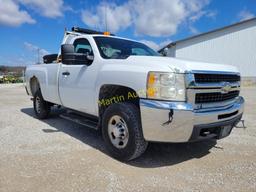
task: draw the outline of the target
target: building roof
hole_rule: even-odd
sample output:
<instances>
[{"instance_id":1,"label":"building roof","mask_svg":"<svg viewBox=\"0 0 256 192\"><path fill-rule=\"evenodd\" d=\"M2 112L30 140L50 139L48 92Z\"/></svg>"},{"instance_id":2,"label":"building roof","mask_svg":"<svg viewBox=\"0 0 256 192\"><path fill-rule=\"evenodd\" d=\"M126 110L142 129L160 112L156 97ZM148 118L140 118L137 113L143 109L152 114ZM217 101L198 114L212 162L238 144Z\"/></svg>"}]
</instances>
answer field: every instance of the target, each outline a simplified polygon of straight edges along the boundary
<instances>
[{"instance_id":1,"label":"building roof","mask_svg":"<svg viewBox=\"0 0 256 192\"><path fill-rule=\"evenodd\" d=\"M213 33L223 30L231 28L239 25L253 21L256 21L256 17L253 18L239 22L226 26L219 28L203 33L199 34L189 37L179 40L172 42L165 46L161 49L158 52L164 51L162 50L167 47L169 48L176 45L178 43L182 42L196 38Z\"/></svg>"}]
</instances>

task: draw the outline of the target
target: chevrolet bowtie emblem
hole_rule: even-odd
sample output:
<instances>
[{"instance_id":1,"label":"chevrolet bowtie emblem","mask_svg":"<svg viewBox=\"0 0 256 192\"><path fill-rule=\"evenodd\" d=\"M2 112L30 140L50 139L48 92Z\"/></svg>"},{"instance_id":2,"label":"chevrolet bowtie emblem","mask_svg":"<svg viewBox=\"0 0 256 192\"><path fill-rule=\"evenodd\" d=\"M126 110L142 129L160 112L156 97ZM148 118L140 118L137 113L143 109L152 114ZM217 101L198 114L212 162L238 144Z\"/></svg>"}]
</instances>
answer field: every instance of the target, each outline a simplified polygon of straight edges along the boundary
<instances>
[{"instance_id":1,"label":"chevrolet bowtie emblem","mask_svg":"<svg viewBox=\"0 0 256 192\"><path fill-rule=\"evenodd\" d=\"M222 86L221 91L223 93L228 93L232 88L231 84L227 82L224 82Z\"/></svg>"}]
</instances>

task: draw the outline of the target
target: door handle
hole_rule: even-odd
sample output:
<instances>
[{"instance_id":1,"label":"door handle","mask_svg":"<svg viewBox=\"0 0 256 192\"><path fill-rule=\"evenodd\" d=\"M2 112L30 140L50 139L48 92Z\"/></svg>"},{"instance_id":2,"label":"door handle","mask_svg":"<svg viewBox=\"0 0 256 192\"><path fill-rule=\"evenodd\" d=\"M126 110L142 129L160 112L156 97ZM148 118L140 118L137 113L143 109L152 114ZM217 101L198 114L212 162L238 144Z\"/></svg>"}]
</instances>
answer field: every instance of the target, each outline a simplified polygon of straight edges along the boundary
<instances>
[{"instance_id":1,"label":"door handle","mask_svg":"<svg viewBox=\"0 0 256 192\"><path fill-rule=\"evenodd\" d=\"M62 75L66 76L70 75L70 72L66 71L67 72L63 72Z\"/></svg>"}]
</instances>

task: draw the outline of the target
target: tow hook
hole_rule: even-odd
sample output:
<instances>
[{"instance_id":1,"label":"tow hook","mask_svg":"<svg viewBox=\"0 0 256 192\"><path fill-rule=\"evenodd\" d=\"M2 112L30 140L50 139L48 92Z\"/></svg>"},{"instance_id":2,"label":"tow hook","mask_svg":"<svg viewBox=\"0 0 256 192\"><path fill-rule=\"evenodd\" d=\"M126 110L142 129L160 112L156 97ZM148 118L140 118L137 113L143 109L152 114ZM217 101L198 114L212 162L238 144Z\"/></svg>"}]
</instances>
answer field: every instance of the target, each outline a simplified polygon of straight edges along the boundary
<instances>
[{"instance_id":1,"label":"tow hook","mask_svg":"<svg viewBox=\"0 0 256 192\"><path fill-rule=\"evenodd\" d=\"M167 121L161 125L164 126L168 125L172 122L173 118L173 109L170 109L170 111L168 115L168 121Z\"/></svg>"},{"instance_id":2,"label":"tow hook","mask_svg":"<svg viewBox=\"0 0 256 192\"><path fill-rule=\"evenodd\" d=\"M236 128L241 128L246 129L247 127L245 125L245 120L240 120L235 127ZM242 126L238 126L238 125L241 121Z\"/></svg>"}]
</instances>

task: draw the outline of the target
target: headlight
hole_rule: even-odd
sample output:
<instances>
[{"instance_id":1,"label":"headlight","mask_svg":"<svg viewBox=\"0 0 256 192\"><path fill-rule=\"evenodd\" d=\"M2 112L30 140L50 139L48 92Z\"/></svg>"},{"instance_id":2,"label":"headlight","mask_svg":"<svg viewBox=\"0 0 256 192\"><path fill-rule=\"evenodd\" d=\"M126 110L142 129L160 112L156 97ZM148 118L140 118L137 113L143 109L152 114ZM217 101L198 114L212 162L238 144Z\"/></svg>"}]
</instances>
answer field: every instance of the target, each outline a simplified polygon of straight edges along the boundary
<instances>
[{"instance_id":1,"label":"headlight","mask_svg":"<svg viewBox=\"0 0 256 192\"><path fill-rule=\"evenodd\" d=\"M171 73L157 72L149 72L148 74L147 87L147 98L158 99L168 100L181 101L185 101L185 84L184 75L182 74Z\"/></svg>"}]
</instances>

